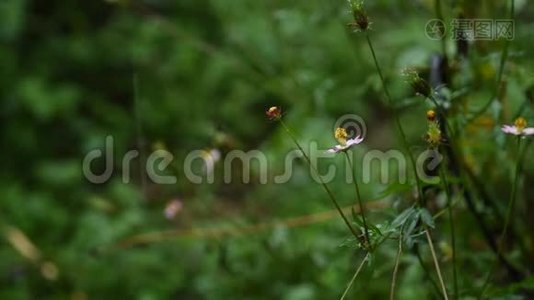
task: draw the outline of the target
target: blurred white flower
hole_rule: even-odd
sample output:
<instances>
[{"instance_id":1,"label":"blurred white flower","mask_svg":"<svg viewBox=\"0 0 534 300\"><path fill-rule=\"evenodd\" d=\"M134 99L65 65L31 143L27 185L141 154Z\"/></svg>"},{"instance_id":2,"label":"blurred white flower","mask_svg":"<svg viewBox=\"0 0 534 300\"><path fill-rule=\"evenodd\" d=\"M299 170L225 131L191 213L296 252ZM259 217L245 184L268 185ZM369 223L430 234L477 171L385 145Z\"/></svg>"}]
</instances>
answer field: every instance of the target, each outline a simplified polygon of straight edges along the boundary
<instances>
[{"instance_id":1,"label":"blurred white flower","mask_svg":"<svg viewBox=\"0 0 534 300\"><path fill-rule=\"evenodd\" d=\"M219 161L221 157L221 152L217 149L210 149L212 150L207 150L202 152L202 157L205 163L203 168L206 173L206 174L210 174L214 173L215 163Z\"/></svg>"},{"instance_id":2,"label":"blurred white flower","mask_svg":"<svg viewBox=\"0 0 534 300\"><path fill-rule=\"evenodd\" d=\"M164 210L164 214L166 218L170 220L175 218L175 216L179 213L180 213L183 208L183 203L180 199L175 199L168 202Z\"/></svg>"}]
</instances>

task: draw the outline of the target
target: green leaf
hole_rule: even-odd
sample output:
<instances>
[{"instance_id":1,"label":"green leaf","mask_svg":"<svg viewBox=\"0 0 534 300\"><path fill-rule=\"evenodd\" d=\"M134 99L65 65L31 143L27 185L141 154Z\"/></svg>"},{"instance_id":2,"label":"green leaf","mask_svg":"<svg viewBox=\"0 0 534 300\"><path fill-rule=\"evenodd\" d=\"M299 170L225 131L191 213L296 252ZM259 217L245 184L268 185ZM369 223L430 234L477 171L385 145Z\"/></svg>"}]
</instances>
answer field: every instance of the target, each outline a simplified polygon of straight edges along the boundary
<instances>
[{"instance_id":1,"label":"green leaf","mask_svg":"<svg viewBox=\"0 0 534 300\"><path fill-rule=\"evenodd\" d=\"M354 223L360 227L363 228L363 222L361 218L359 217L361 216L355 216L354 219Z\"/></svg>"},{"instance_id":2,"label":"green leaf","mask_svg":"<svg viewBox=\"0 0 534 300\"><path fill-rule=\"evenodd\" d=\"M410 217L415 211L414 207L413 206L405 210L399 215L395 218L391 225L392 228L395 228L403 226L404 224Z\"/></svg>"},{"instance_id":3,"label":"green leaf","mask_svg":"<svg viewBox=\"0 0 534 300\"><path fill-rule=\"evenodd\" d=\"M403 234L403 235L407 236L411 236L416 227L419 220L419 217L417 213L410 215L413 217L409 219L409 221L408 226L404 227Z\"/></svg>"},{"instance_id":4,"label":"green leaf","mask_svg":"<svg viewBox=\"0 0 534 300\"><path fill-rule=\"evenodd\" d=\"M419 210L419 214L421 218L422 221L428 226L432 228L436 227L435 226L435 223L433 218L429 211L427 209L423 208Z\"/></svg>"},{"instance_id":5,"label":"green leaf","mask_svg":"<svg viewBox=\"0 0 534 300\"><path fill-rule=\"evenodd\" d=\"M375 234L381 236L382 234L381 230L376 226L370 222L367 223L367 224L370 231Z\"/></svg>"}]
</instances>

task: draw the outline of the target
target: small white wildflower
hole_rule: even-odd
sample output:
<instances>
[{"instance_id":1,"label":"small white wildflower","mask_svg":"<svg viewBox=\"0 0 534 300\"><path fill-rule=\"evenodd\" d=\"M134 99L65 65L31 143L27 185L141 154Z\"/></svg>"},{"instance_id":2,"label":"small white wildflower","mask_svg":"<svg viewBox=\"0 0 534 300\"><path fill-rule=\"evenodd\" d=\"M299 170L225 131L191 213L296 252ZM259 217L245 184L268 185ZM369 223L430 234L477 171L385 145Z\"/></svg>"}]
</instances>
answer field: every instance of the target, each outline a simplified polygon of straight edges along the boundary
<instances>
[{"instance_id":1,"label":"small white wildflower","mask_svg":"<svg viewBox=\"0 0 534 300\"><path fill-rule=\"evenodd\" d=\"M503 125L501 129L504 133L510 134L518 136L527 136L534 135L534 127L526 127L527 125L527 121L522 117L520 117L515 120L513 127L512 125Z\"/></svg>"},{"instance_id":2,"label":"small white wildflower","mask_svg":"<svg viewBox=\"0 0 534 300\"><path fill-rule=\"evenodd\" d=\"M327 150L328 153L336 153L348 150L351 147L355 145L359 144L363 141L363 137L357 136L356 137L351 139L347 139L348 135L345 129L343 128L337 128L335 131L334 135L335 139L339 142L339 144Z\"/></svg>"}]
</instances>

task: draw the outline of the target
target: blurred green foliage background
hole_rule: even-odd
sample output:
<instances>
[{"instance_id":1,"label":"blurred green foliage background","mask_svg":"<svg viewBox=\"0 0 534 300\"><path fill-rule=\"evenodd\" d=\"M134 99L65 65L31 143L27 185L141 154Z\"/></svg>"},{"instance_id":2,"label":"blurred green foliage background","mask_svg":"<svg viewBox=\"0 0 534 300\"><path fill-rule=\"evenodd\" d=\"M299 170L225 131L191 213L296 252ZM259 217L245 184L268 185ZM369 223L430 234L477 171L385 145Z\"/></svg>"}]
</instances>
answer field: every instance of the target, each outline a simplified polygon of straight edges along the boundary
<instances>
[{"instance_id":1,"label":"blurred green foliage background","mask_svg":"<svg viewBox=\"0 0 534 300\"><path fill-rule=\"evenodd\" d=\"M346 1L157 0L59 1L2 0L0 7L0 88L1 140L0 207L3 236L0 249L0 299L92 299L119 298L152 299L335 299L341 295L362 256L342 243L349 236L338 217L315 221L315 214L333 209L320 186L313 182L303 161L298 161L291 179L287 184L260 184L256 173L250 184L223 182L219 163L215 172L215 184L193 184L184 177L183 160L194 149L216 149L223 155L235 149L264 151L270 161L269 178L283 172L285 155L295 148L281 127L265 119L264 110L272 105L282 105L285 119L303 142L315 141L324 149L333 145L333 122L343 114L354 113L366 119L368 138L356 151L359 155L370 149L397 149L399 145L379 80L363 35L353 34L346 26L351 17ZM434 1L366 1L376 50L395 99L403 113L402 120L414 149L424 150L424 112L430 105L412 94L399 72L410 65L428 71L430 58L441 50L441 43L425 37L425 23L435 17ZM506 101L490 110L487 119L510 122L519 108L531 122L534 116L528 102L533 92L534 2L516 1L516 30L506 74L507 90ZM508 195L512 161L505 150L507 142L495 123L475 123L468 155L486 182L492 182L491 190L503 208ZM490 97L502 43L488 41L473 43L455 79L459 90L467 93L466 109L479 107ZM358 279L350 294L355 299L381 299L388 295L397 242L389 242ZM131 183L122 183L121 155L132 149L139 149L143 158L156 149L168 149L175 157L166 172L179 178L175 185L159 185L150 181L136 159L132 162ZM480 276L492 259L466 211L457 213L465 217L459 227L462 265ZM90 150L102 148L108 135L114 136L114 173L106 184L92 184L82 176L82 159ZM505 1L442 1L447 22L461 14L474 18L507 18ZM398 299L423 299L433 297L422 272L413 255L404 256L398 287ZM397 211L391 204L408 191L399 185L400 194L392 194L373 211L376 219L393 219ZM140 233L175 230L171 237L134 246L123 242ZM388 197L386 187L377 180L362 186L365 201ZM340 179L330 185L344 205L353 204L353 188ZM191 228L229 229L245 227L262 222L276 225L230 234L206 234ZM182 206L174 218L167 219L162 211L174 200ZM533 181L532 150L526 155L525 184ZM311 215L312 221L301 226L288 225L288 218ZM463 290L476 281L466 272L461 273ZM523 194L530 200L533 187L526 185ZM332 158L327 162L343 166L343 158ZM446 249L445 232L436 241ZM448 41L448 52L455 53L455 43Z\"/></svg>"}]
</instances>

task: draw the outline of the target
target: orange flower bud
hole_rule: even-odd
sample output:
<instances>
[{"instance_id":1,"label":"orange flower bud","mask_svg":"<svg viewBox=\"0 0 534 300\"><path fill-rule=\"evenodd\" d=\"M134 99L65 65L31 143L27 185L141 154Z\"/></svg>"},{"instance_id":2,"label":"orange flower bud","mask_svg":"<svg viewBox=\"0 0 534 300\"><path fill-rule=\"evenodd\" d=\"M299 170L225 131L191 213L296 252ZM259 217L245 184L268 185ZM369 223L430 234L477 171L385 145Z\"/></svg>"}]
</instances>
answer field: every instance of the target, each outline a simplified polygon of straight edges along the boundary
<instances>
[{"instance_id":1,"label":"orange flower bud","mask_svg":"<svg viewBox=\"0 0 534 300\"><path fill-rule=\"evenodd\" d=\"M270 107L266 112L266 114L270 121L271 120L276 120L280 118L281 116L281 108L277 106L272 106L274 107Z\"/></svg>"},{"instance_id":2,"label":"orange flower bud","mask_svg":"<svg viewBox=\"0 0 534 300\"><path fill-rule=\"evenodd\" d=\"M435 121L436 117L436 114L434 110L428 110L426 114L427 120L431 122Z\"/></svg>"}]
</instances>

